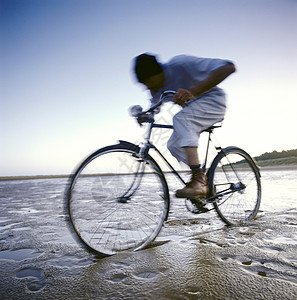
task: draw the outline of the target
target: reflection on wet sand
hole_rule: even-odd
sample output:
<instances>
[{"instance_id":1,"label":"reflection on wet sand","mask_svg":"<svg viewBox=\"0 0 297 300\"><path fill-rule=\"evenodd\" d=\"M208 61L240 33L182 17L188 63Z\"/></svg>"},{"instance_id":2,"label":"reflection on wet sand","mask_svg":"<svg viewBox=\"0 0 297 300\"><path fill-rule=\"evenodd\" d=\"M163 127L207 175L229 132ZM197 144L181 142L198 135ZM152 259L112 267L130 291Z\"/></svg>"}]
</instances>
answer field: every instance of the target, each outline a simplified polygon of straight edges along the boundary
<instances>
[{"instance_id":1,"label":"reflection on wet sand","mask_svg":"<svg viewBox=\"0 0 297 300\"><path fill-rule=\"evenodd\" d=\"M187 211L182 200L173 198L169 218L157 239L149 249L131 253L122 253L118 255L99 259L79 245L70 232L67 226L67 218L64 213L63 194L67 180L59 178L12 181L1 182L0 223L0 265L1 269L0 292L0 299L39 299L48 298L55 299L68 298L133 299L258 299L262 298L275 299L296 299L297 295L297 215L296 196L297 192L296 171L284 171L262 172L263 199L257 219L243 226L225 227L214 211L196 216ZM170 186L175 189L175 182L169 178Z\"/></svg>"}]
</instances>

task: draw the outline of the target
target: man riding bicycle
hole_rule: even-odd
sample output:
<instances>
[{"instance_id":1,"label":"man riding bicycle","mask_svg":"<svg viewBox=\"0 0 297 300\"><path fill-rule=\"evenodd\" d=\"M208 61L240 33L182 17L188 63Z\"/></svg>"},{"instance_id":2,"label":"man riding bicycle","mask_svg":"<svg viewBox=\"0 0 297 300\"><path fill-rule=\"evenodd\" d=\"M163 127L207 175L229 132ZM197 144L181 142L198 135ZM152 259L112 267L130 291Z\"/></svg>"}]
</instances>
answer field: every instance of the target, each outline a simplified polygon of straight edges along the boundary
<instances>
[{"instance_id":1,"label":"man riding bicycle","mask_svg":"<svg viewBox=\"0 0 297 300\"><path fill-rule=\"evenodd\" d=\"M190 167L192 174L191 181L182 189L176 190L176 196L182 198L201 196L206 196L208 192L207 180L199 162L198 151L198 142L201 131L224 119L226 108L225 92L216 86L236 70L232 61L219 59L201 58L192 56L180 55L173 58L167 63L163 64L159 62L155 56L145 53L136 57L134 63L134 70L138 81L146 86L150 91L153 98L151 99L152 103L156 103L159 99L161 93L165 90L175 90L177 91L172 100L183 108L173 117L173 124L174 130L167 144L168 148L171 153L178 161L183 162ZM139 119L140 125L143 120Z\"/></svg>"}]
</instances>

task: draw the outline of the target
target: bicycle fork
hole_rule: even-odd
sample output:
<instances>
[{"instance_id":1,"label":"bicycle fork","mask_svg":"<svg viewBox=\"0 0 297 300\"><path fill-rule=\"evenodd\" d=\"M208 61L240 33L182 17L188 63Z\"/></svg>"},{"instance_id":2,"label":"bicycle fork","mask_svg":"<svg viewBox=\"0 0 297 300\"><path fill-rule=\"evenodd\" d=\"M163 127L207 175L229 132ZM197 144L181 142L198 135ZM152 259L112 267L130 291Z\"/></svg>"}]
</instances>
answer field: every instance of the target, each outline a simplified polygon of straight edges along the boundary
<instances>
[{"instance_id":1,"label":"bicycle fork","mask_svg":"<svg viewBox=\"0 0 297 300\"><path fill-rule=\"evenodd\" d=\"M127 203L135 193L137 190L141 182L144 172L145 166L145 162L140 157L138 161L139 163L137 169L133 176L134 176L132 182L130 186L125 193L121 196L117 198L117 201L121 203Z\"/></svg>"}]
</instances>

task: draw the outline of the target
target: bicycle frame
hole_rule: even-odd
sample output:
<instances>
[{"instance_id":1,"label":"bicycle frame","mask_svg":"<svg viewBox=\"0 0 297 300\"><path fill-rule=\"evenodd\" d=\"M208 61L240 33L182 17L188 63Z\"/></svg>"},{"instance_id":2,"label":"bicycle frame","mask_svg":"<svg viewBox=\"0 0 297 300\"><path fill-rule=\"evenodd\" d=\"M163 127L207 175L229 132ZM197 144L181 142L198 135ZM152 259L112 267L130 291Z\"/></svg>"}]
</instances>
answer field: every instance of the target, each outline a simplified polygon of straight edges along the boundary
<instances>
[{"instance_id":1,"label":"bicycle frame","mask_svg":"<svg viewBox=\"0 0 297 300\"><path fill-rule=\"evenodd\" d=\"M172 129L173 129L173 125L168 125L155 123L154 114L154 110L152 114L152 115L148 120L149 125L146 133L145 140L145 144L142 146L140 146L140 157L145 158L146 158L150 149L154 149L167 165L175 176L184 184L187 184L184 180L170 163L154 144L153 145L150 139L152 134L153 128ZM203 131L201 132L208 132L208 138L205 156L204 162L202 168L203 172L206 173L206 164L207 166L209 148L211 140L211 133L212 135L214 129L217 128L221 127L221 125L215 125L210 127ZM222 150L222 148L220 147L214 146L217 151ZM171 91L167 93L173 93Z\"/></svg>"},{"instance_id":2,"label":"bicycle frame","mask_svg":"<svg viewBox=\"0 0 297 300\"><path fill-rule=\"evenodd\" d=\"M151 143L150 139L152 132L153 128L158 128L173 129L173 125L167 125L154 123L154 119L155 118L151 117L147 131L146 139L146 143L142 146L141 145L139 153L141 158L145 160L148 154L150 149L154 149L167 165L171 170L174 175L184 184L187 184L184 180L180 175L165 157L159 150L156 146ZM226 195L245 189L245 186L241 183L237 184L232 184L226 189L217 194L212 196L208 196L205 200L205 202L211 203L215 201L219 198ZM207 146L206 149L204 162L202 168L203 172L207 174L207 167L206 169L207 164L210 144L210 142L213 142L211 138L212 133L215 128L220 128L222 125L214 125L202 131L203 132L207 132L208 134ZM141 180L143 173L141 176L135 173L135 180L129 190L131 190L135 183L137 176ZM217 152L223 151L222 147L214 145L214 147ZM144 173L144 167L143 170Z\"/></svg>"},{"instance_id":3,"label":"bicycle frame","mask_svg":"<svg viewBox=\"0 0 297 300\"><path fill-rule=\"evenodd\" d=\"M160 101L145 112L140 112L133 116L138 116L142 115L147 117L145 122L149 124L146 132L145 141L144 145L139 145L139 157L145 161L148 155L150 149L154 149L158 154L164 161L175 176L184 184L186 184L182 177L180 175L159 150L150 140L153 128L158 128L173 129L172 125L159 124L155 123L155 111L163 102L163 98L169 95L173 95L177 92L173 91L164 91L160 97ZM215 195L210 195L205 199L205 203L209 202L210 203L215 201L221 197L245 189L245 185L240 185L240 179L238 184L232 184L226 189ZM202 171L207 174L207 165L209 152L210 142L214 143L212 142L211 136L215 128L219 128L223 125L219 124L218 125L214 125L202 131L208 133L208 138L205 156L204 157L204 162L202 166ZM135 184L137 177L141 180L142 176L137 175L138 171L135 175L135 179L132 184L129 190L134 189ZM224 151L221 146L217 146L213 144L215 149L218 153ZM150 112L150 116L146 115ZM144 172L144 168L142 168L142 172ZM131 195L134 193L133 191ZM137 189L137 183L136 186Z\"/></svg>"}]
</instances>

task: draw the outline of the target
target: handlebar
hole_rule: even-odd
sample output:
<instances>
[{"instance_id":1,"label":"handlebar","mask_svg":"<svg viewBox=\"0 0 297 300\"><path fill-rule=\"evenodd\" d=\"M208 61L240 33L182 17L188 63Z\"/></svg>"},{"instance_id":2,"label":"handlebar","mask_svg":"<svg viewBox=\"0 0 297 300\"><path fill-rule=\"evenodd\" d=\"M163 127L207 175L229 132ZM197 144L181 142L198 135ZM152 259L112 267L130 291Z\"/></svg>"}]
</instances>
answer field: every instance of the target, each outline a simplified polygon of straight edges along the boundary
<instances>
[{"instance_id":1,"label":"handlebar","mask_svg":"<svg viewBox=\"0 0 297 300\"><path fill-rule=\"evenodd\" d=\"M164 99L168 96L172 96L177 93L175 92L177 91L170 90L168 90L161 93L159 100L156 104L152 105L148 110L144 111L143 111L141 106L137 105L131 107L130 110L130 115L133 117L137 118L143 115L143 116L149 113L151 113L163 104Z\"/></svg>"},{"instance_id":2,"label":"handlebar","mask_svg":"<svg viewBox=\"0 0 297 300\"><path fill-rule=\"evenodd\" d=\"M146 112L143 112L143 114L145 114L151 112L152 112L157 108L163 104L164 99L168 96L176 94L176 91L170 90L166 91L164 91L160 96L158 103L157 103L149 108Z\"/></svg>"}]
</instances>

